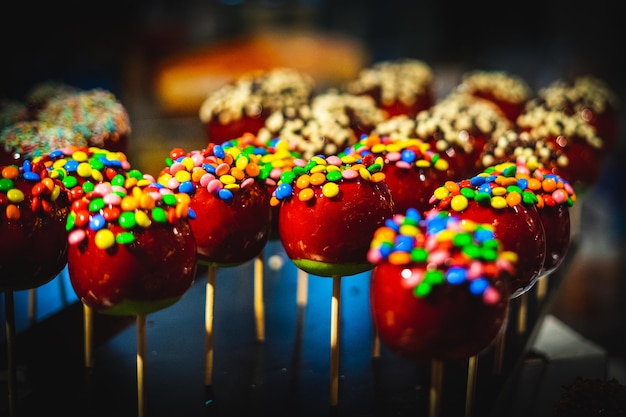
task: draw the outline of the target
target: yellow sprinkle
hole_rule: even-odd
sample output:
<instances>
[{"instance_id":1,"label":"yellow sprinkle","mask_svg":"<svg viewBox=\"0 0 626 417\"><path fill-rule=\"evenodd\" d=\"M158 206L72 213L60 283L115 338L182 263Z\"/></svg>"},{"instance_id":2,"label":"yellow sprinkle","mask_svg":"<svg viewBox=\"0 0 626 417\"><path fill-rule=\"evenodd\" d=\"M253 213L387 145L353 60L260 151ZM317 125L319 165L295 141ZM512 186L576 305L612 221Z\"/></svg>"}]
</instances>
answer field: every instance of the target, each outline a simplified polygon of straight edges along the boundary
<instances>
[{"instance_id":1,"label":"yellow sprinkle","mask_svg":"<svg viewBox=\"0 0 626 417\"><path fill-rule=\"evenodd\" d=\"M206 170L200 167L194 167L191 173L191 177L192 181L196 183L200 182L200 179L206 174Z\"/></svg>"},{"instance_id":2,"label":"yellow sprinkle","mask_svg":"<svg viewBox=\"0 0 626 417\"><path fill-rule=\"evenodd\" d=\"M176 196L176 200L178 204L189 204L191 200L191 196L189 194L185 193L177 193Z\"/></svg>"},{"instance_id":3,"label":"yellow sprinkle","mask_svg":"<svg viewBox=\"0 0 626 417\"><path fill-rule=\"evenodd\" d=\"M368 180L370 180L371 176L371 174L365 167L359 169L359 173L362 178Z\"/></svg>"},{"instance_id":4,"label":"yellow sprinkle","mask_svg":"<svg viewBox=\"0 0 626 417\"><path fill-rule=\"evenodd\" d=\"M72 159L73 159L79 162L87 161L88 159L88 154L83 151L75 151L72 155Z\"/></svg>"},{"instance_id":5,"label":"yellow sprinkle","mask_svg":"<svg viewBox=\"0 0 626 417\"><path fill-rule=\"evenodd\" d=\"M325 173L328 167L325 165L317 165L313 167L312 167L310 171L311 174L320 173Z\"/></svg>"},{"instance_id":6,"label":"yellow sprinkle","mask_svg":"<svg viewBox=\"0 0 626 417\"><path fill-rule=\"evenodd\" d=\"M136 178L132 177L127 177L126 179L125 177L124 185L127 189L131 188L137 185L139 181Z\"/></svg>"},{"instance_id":7,"label":"yellow sprinkle","mask_svg":"<svg viewBox=\"0 0 626 417\"><path fill-rule=\"evenodd\" d=\"M188 213L189 206L189 202L182 202L176 205L176 213L177 217L182 218L187 217Z\"/></svg>"},{"instance_id":8,"label":"yellow sprinkle","mask_svg":"<svg viewBox=\"0 0 626 417\"><path fill-rule=\"evenodd\" d=\"M436 238L437 242L444 242L451 241L456 234L457 233L450 230L442 230L441 232L437 233Z\"/></svg>"},{"instance_id":9,"label":"yellow sprinkle","mask_svg":"<svg viewBox=\"0 0 626 417\"><path fill-rule=\"evenodd\" d=\"M224 187L225 189L232 190L236 190L241 188L240 184L236 183L231 183L229 184L225 184Z\"/></svg>"},{"instance_id":10,"label":"yellow sprinkle","mask_svg":"<svg viewBox=\"0 0 626 417\"><path fill-rule=\"evenodd\" d=\"M139 205L139 199L134 196L126 196L122 199L121 206L124 211L132 211L137 209ZM133 189L136 190L137 188Z\"/></svg>"},{"instance_id":11,"label":"yellow sprinkle","mask_svg":"<svg viewBox=\"0 0 626 417\"><path fill-rule=\"evenodd\" d=\"M92 170L91 175L93 179L97 182L101 182L105 179L104 178L101 172L97 170Z\"/></svg>"},{"instance_id":12,"label":"yellow sprinkle","mask_svg":"<svg viewBox=\"0 0 626 417\"><path fill-rule=\"evenodd\" d=\"M427 168L431 165L429 161L425 160L417 160L415 163L416 167L421 168Z\"/></svg>"},{"instance_id":13,"label":"yellow sprinkle","mask_svg":"<svg viewBox=\"0 0 626 417\"><path fill-rule=\"evenodd\" d=\"M462 195L455 195L451 200L451 208L455 211L460 212L466 209L469 205L468 201L466 197Z\"/></svg>"},{"instance_id":14,"label":"yellow sprinkle","mask_svg":"<svg viewBox=\"0 0 626 417\"><path fill-rule=\"evenodd\" d=\"M188 171L182 170L180 170L174 174L174 178L180 183L184 182L192 180L191 179L191 173Z\"/></svg>"},{"instance_id":15,"label":"yellow sprinkle","mask_svg":"<svg viewBox=\"0 0 626 417\"><path fill-rule=\"evenodd\" d=\"M402 225L401 225L399 229L399 233L403 235L415 236L419 235L420 232L418 227L414 225L406 224Z\"/></svg>"},{"instance_id":16,"label":"yellow sprinkle","mask_svg":"<svg viewBox=\"0 0 626 417\"><path fill-rule=\"evenodd\" d=\"M188 157L186 157L181 160L181 164L184 166L187 171L191 171L194 168L195 164L192 158Z\"/></svg>"},{"instance_id":17,"label":"yellow sprinkle","mask_svg":"<svg viewBox=\"0 0 626 417\"><path fill-rule=\"evenodd\" d=\"M494 196L491 200L491 205L493 208L500 209L507 207L507 203L505 198L501 196Z\"/></svg>"},{"instance_id":18,"label":"yellow sprinkle","mask_svg":"<svg viewBox=\"0 0 626 417\"><path fill-rule=\"evenodd\" d=\"M241 156L236 159L235 167L242 171L245 171L245 169L248 164L248 159L245 157L241 157Z\"/></svg>"},{"instance_id":19,"label":"yellow sprinkle","mask_svg":"<svg viewBox=\"0 0 626 417\"><path fill-rule=\"evenodd\" d=\"M435 163L434 165L435 169L443 171L447 170L449 167L449 162L442 158L439 158Z\"/></svg>"},{"instance_id":20,"label":"yellow sprinkle","mask_svg":"<svg viewBox=\"0 0 626 417\"><path fill-rule=\"evenodd\" d=\"M96 232L94 240L96 245L99 249L107 249L111 247L115 242L115 237L112 231L108 229L102 229Z\"/></svg>"},{"instance_id":21,"label":"yellow sprinkle","mask_svg":"<svg viewBox=\"0 0 626 417\"><path fill-rule=\"evenodd\" d=\"M447 197L448 197L450 193L449 192L445 187L438 187L438 188L434 190L434 195L438 200L442 200Z\"/></svg>"},{"instance_id":22,"label":"yellow sprinkle","mask_svg":"<svg viewBox=\"0 0 626 417\"><path fill-rule=\"evenodd\" d=\"M137 224L138 225L145 228L149 227L151 225L151 221L148 216L146 212L139 210L135 212L135 220Z\"/></svg>"},{"instance_id":23,"label":"yellow sprinkle","mask_svg":"<svg viewBox=\"0 0 626 417\"><path fill-rule=\"evenodd\" d=\"M167 183L172 179L172 175L167 173L160 176L159 177L157 181L160 184L164 186L167 186Z\"/></svg>"},{"instance_id":24,"label":"yellow sprinkle","mask_svg":"<svg viewBox=\"0 0 626 417\"><path fill-rule=\"evenodd\" d=\"M59 196L60 196L61 192L61 187L55 185L54 189L52 190L51 197L52 201L56 201Z\"/></svg>"},{"instance_id":25,"label":"yellow sprinkle","mask_svg":"<svg viewBox=\"0 0 626 417\"><path fill-rule=\"evenodd\" d=\"M229 174L227 174L219 177L220 182L221 182L226 185L233 184L235 184L237 180L236 179L235 177Z\"/></svg>"},{"instance_id":26,"label":"yellow sprinkle","mask_svg":"<svg viewBox=\"0 0 626 417\"><path fill-rule=\"evenodd\" d=\"M500 257L513 263L517 263L518 259L518 255L516 252L510 251L503 251L500 253Z\"/></svg>"},{"instance_id":27,"label":"yellow sprinkle","mask_svg":"<svg viewBox=\"0 0 626 417\"><path fill-rule=\"evenodd\" d=\"M88 162L81 162L77 167L76 171L78 175L84 178L90 177L92 169Z\"/></svg>"},{"instance_id":28,"label":"yellow sprinkle","mask_svg":"<svg viewBox=\"0 0 626 417\"><path fill-rule=\"evenodd\" d=\"M492 190L492 195L497 196L502 196L506 194L506 188L502 187L494 187Z\"/></svg>"},{"instance_id":29,"label":"yellow sprinkle","mask_svg":"<svg viewBox=\"0 0 626 417\"><path fill-rule=\"evenodd\" d=\"M7 195L8 200L14 203L19 203L23 201L25 197L22 191L18 189L11 189L9 190L8 190L6 195Z\"/></svg>"},{"instance_id":30,"label":"yellow sprinkle","mask_svg":"<svg viewBox=\"0 0 626 417\"><path fill-rule=\"evenodd\" d=\"M337 196L339 192L339 187L336 183L332 182L327 182L329 183L324 184L322 188L322 193L327 197L331 198Z\"/></svg>"}]
</instances>

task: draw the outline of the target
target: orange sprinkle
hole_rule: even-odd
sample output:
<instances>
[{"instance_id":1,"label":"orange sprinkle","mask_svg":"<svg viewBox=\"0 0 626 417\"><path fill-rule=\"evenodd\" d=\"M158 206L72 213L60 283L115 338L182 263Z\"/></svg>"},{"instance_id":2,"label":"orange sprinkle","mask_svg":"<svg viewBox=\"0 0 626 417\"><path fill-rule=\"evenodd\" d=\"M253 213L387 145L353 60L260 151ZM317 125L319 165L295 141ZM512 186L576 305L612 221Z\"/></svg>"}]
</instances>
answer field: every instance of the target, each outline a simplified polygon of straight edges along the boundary
<instances>
[{"instance_id":1,"label":"orange sprinkle","mask_svg":"<svg viewBox=\"0 0 626 417\"><path fill-rule=\"evenodd\" d=\"M309 187L310 183L310 177L308 174L304 174L297 178L296 185L298 188L303 189Z\"/></svg>"},{"instance_id":2,"label":"orange sprinkle","mask_svg":"<svg viewBox=\"0 0 626 417\"><path fill-rule=\"evenodd\" d=\"M528 180L528 188L532 190L540 190L541 188L541 182L535 178L532 178Z\"/></svg>"},{"instance_id":3,"label":"orange sprinkle","mask_svg":"<svg viewBox=\"0 0 626 417\"><path fill-rule=\"evenodd\" d=\"M552 178L547 178L542 181L542 189L546 192L550 193L556 189L557 185L556 181Z\"/></svg>"},{"instance_id":4,"label":"orange sprinkle","mask_svg":"<svg viewBox=\"0 0 626 417\"><path fill-rule=\"evenodd\" d=\"M371 177L371 180L374 182L381 182L385 180L385 175L383 172L379 171L380 172L373 173Z\"/></svg>"},{"instance_id":5,"label":"orange sprinkle","mask_svg":"<svg viewBox=\"0 0 626 417\"><path fill-rule=\"evenodd\" d=\"M516 192L512 192L506 195L506 202L509 207L512 207L517 205L521 203L522 201L522 197L520 193Z\"/></svg>"},{"instance_id":6,"label":"orange sprinkle","mask_svg":"<svg viewBox=\"0 0 626 417\"><path fill-rule=\"evenodd\" d=\"M310 188L307 188L303 189L299 192L298 197L300 201L308 201L312 199L315 195L314 190Z\"/></svg>"},{"instance_id":7,"label":"orange sprinkle","mask_svg":"<svg viewBox=\"0 0 626 417\"><path fill-rule=\"evenodd\" d=\"M411 261L409 253L405 252L401 252L397 251L399 252L392 252L388 257L388 261L390 264L399 265L404 265L410 262Z\"/></svg>"},{"instance_id":8,"label":"orange sprinkle","mask_svg":"<svg viewBox=\"0 0 626 417\"><path fill-rule=\"evenodd\" d=\"M323 173L317 172L319 173L315 173L310 176L310 183L313 185L320 185L326 182L326 177Z\"/></svg>"},{"instance_id":9,"label":"orange sprinkle","mask_svg":"<svg viewBox=\"0 0 626 417\"><path fill-rule=\"evenodd\" d=\"M459 192L459 186L456 182L452 181L446 181L444 184L444 186L450 193Z\"/></svg>"},{"instance_id":10,"label":"orange sprinkle","mask_svg":"<svg viewBox=\"0 0 626 417\"><path fill-rule=\"evenodd\" d=\"M20 211L19 209L16 205L12 204L8 204L5 211L6 212L6 216L8 220L19 220L20 218Z\"/></svg>"},{"instance_id":11,"label":"orange sprinkle","mask_svg":"<svg viewBox=\"0 0 626 417\"><path fill-rule=\"evenodd\" d=\"M11 166L7 166L2 169L2 177L12 179L18 178L19 174L19 170L16 166L10 165Z\"/></svg>"}]
</instances>

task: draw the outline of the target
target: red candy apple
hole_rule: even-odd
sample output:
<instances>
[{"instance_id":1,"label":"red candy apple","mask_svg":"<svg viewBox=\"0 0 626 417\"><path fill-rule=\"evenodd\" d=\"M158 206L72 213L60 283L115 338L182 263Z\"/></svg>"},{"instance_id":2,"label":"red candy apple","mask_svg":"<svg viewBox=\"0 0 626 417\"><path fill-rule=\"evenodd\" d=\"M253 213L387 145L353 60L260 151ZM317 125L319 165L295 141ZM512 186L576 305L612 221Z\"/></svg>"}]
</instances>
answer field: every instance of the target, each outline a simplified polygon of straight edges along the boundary
<instances>
[{"instance_id":1,"label":"red candy apple","mask_svg":"<svg viewBox=\"0 0 626 417\"><path fill-rule=\"evenodd\" d=\"M65 224L69 208L67 196L60 182L49 177L47 171L43 165L26 160L20 168L14 165L0 167L0 291L14 291L35 288L48 282L61 272L66 265L68 245Z\"/></svg>"},{"instance_id":2,"label":"red candy apple","mask_svg":"<svg viewBox=\"0 0 626 417\"><path fill-rule=\"evenodd\" d=\"M279 236L287 254L296 266L308 273L320 276L338 276L353 275L373 268L366 257L373 232L393 215L395 209L390 192L384 180L384 175L380 170L382 166L374 164L374 157L366 157L358 164L355 158L348 156L342 158L332 156L327 158L315 157L304 166L294 166L291 177L285 177L279 184L272 199L272 205L280 204L279 219Z\"/></svg>"},{"instance_id":3,"label":"red candy apple","mask_svg":"<svg viewBox=\"0 0 626 417\"><path fill-rule=\"evenodd\" d=\"M69 247L68 256L68 271L71 283L80 300L95 311L112 315L144 315L167 307L177 302L191 286L195 277L196 265L196 245L188 220L188 196L178 196L151 185L142 185L145 181L131 187L116 186L106 182L98 184L93 190L74 202L67 223Z\"/></svg>"},{"instance_id":4,"label":"red candy apple","mask_svg":"<svg viewBox=\"0 0 626 417\"><path fill-rule=\"evenodd\" d=\"M478 223L494 225L495 237L502 243L504 250L515 252L520 259L515 274L510 278L509 288L513 297L518 296L530 289L539 277L543 269L546 255L546 236L536 204L537 198L533 191L527 189L525 180L516 178L516 170L514 165L500 172L491 173L487 170L471 178L456 183L449 181L436 190L431 201L436 210L447 211L452 215Z\"/></svg>"},{"instance_id":5,"label":"red candy apple","mask_svg":"<svg viewBox=\"0 0 626 417\"><path fill-rule=\"evenodd\" d=\"M261 169L259 162L261 156L244 147L238 147L236 141L227 141L221 145L210 143L207 148L186 153L181 149L177 148L171 151L167 167L162 170L157 181L165 188L190 195L190 207L195 213L195 218L189 220L196 240L198 261L218 266L232 266L244 263L256 257L265 246L270 236L271 222L270 193L264 180L259 176Z\"/></svg>"},{"instance_id":6,"label":"red candy apple","mask_svg":"<svg viewBox=\"0 0 626 417\"><path fill-rule=\"evenodd\" d=\"M430 216L429 224L424 224L416 210L410 209L404 214L398 214L375 232L368 257L375 266L372 272L370 286L370 305L373 321L381 341L395 353L409 360L461 360L476 355L490 345L504 328L507 320L510 296L507 279L514 271L515 254L502 251L502 246L495 237L492 224L482 225L441 214Z\"/></svg>"}]
</instances>

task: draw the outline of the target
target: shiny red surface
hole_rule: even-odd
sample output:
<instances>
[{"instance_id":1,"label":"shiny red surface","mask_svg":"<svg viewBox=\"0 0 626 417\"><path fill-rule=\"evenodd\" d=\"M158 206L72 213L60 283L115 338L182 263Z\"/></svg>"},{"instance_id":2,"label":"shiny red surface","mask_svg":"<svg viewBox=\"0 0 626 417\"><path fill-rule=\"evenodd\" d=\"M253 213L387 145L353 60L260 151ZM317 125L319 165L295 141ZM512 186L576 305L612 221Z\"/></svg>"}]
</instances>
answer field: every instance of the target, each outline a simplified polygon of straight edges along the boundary
<instances>
[{"instance_id":1,"label":"shiny red surface","mask_svg":"<svg viewBox=\"0 0 626 417\"><path fill-rule=\"evenodd\" d=\"M562 263L566 255L569 248L571 235L570 228L571 224L570 220L569 207L563 204L559 204L552 207L548 206L538 209L541 221L545 231L546 239L546 256L541 275L550 273L557 269Z\"/></svg>"},{"instance_id":2,"label":"shiny red surface","mask_svg":"<svg viewBox=\"0 0 626 417\"><path fill-rule=\"evenodd\" d=\"M176 302L193 284L197 265L195 241L188 220L179 220L175 225L154 223L148 228L135 231L136 241L129 244L117 244L105 251L95 246L95 232L88 233L88 238L78 244L70 245L68 252L68 271L72 285L78 297L84 304L101 313L117 315L131 315L146 314L162 309ZM115 234L123 229L118 225L108 225Z\"/></svg>"},{"instance_id":3,"label":"shiny red surface","mask_svg":"<svg viewBox=\"0 0 626 417\"><path fill-rule=\"evenodd\" d=\"M196 213L196 219L189 219L197 244L198 259L203 262L223 266L236 265L249 261L259 254L269 239L271 228L271 212L269 200L271 196L266 186L258 181L250 185L235 191L233 201L225 201L214 195L201 186L197 189L190 202L190 206Z\"/></svg>"},{"instance_id":4,"label":"shiny red surface","mask_svg":"<svg viewBox=\"0 0 626 417\"><path fill-rule=\"evenodd\" d=\"M354 181L344 182L339 185L340 192L337 197L329 198L323 195L320 187L315 187L315 198L305 202L298 200L297 195L299 190L295 186L293 198L283 201L279 213L279 236L287 254L297 265L299 260L309 260L332 265L341 265L349 270L353 265L355 273L369 269L366 255L375 230L383 224L385 220L391 217L395 211L388 187L384 182L376 183L359 179ZM308 271L315 274L323 274L323 271Z\"/></svg>"},{"instance_id":5,"label":"shiny red surface","mask_svg":"<svg viewBox=\"0 0 626 417\"><path fill-rule=\"evenodd\" d=\"M402 271L409 267L395 265L384 262L379 264L372 270L370 290L370 303L373 322L382 342L398 355L411 360L461 360L477 354L489 346L505 327L509 304L508 290L504 279L493 283L501 297L500 302L492 305L485 304L481 297L470 294L465 284L454 285L446 284L435 286L430 294L423 298L413 296L413 289L403 287Z\"/></svg>"},{"instance_id":6,"label":"shiny red surface","mask_svg":"<svg viewBox=\"0 0 626 417\"><path fill-rule=\"evenodd\" d=\"M33 183L22 179L17 179L14 186L24 192L24 201L19 204L21 216L19 220L8 220L5 211L5 206L1 205L0 216L0 291L9 290L13 291L34 288L44 284L51 280L64 268L67 261L67 234L65 230L65 225L69 207L66 198L61 197L51 204L52 210L48 212L39 211L33 212L30 208L30 202L35 198L32 194L32 187Z\"/></svg>"}]
</instances>

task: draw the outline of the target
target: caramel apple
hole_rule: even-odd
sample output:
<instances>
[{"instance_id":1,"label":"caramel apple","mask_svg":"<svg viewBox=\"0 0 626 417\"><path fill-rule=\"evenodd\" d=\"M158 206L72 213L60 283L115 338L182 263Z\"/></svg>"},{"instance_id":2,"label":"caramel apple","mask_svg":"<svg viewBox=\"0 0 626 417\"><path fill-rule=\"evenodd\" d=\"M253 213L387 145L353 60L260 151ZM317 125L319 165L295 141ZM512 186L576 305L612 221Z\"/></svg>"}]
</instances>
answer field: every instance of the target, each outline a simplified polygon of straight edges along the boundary
<instances>
[{"instance_id":1,"label":"caramel apple","mask_svg":"<svg viewBox=\"0 0 626 417\"><path fill-rule=\"evenodd\" d=\"M343 276L356 274L373 268L366 258L373 232L394 214L395 209L388 186L384 181L385 174L381 173L383 162L370 155L357 162L356 158L349 156L330 156L325 158L315 157L304 165L296 165L291 172L280 181L271 200L272 205L281 205L279 213L279 236L287 254L297 267L310 274L321 276Z\"/></svg>"},{"instance_id":2,"label":"caramel apple","mask_svg":"<svg viewBox=\"0 0 626 417\"><path fill-rule=\"evenodd\" d=\"M486 170L475 176L458 182L448 181L434 192L431 201L434 209L447 212L464 220L470 220L477 223L493 225L495 236L502 244L504 250L515 252L520 257L515 274L511 276L508 284L512 297L517 297L530 289L538 279L543 270L546 256L546 236L539 213L536 206L537 198L536 194L527 188L527 181L516 177L516 167L513 165L504 169L493 172Z\"/></svg>"},{"instance_id":3,"label":"caramel apple","mask_svg":"<svg viewBox=\"0 0 626 417\"><path fill-rule=\"evenodd\" d=\"M496 71L474 70L462 74L460 83L456 88L457 92L471 95L491 101L497 106L513 124L519 115L523 112L527 103L532 97L532 91L528 84L520 77L514 74L503 71Z\"/></svg>"},{"instance_id":4,"label":"caramel apple","mask_svg":"<svg viewBox=\"0 0 626 417\"><path fill-rule=\"evenodd\" d=\"M410 209L404 214L397 214L375 232L367 258L375 265L372 271L370 286L370 307L373 321L381 341L395 353L409 360L461 360L476 355L491 345L506 324L510 299L508 284L517 260L516 253L503 251L503 246L496 237L493 225L476 223L443 213L433 213L424 221L416 210Z\"/></svg>"},{"instance_id":5,"label":"caramel apple","mask_svg":"<svg viewBox=\"0 0 626 417\"><path fill-rule=\"evenodd\" d=\"M372 66L362 69L354 80L347 83L345 91L351 94L371 96L379 107L384 110L387 118L399 115L405 115L412 119L417 113L430 107L434 104L434 76L432 68L427 64L420 60L406 58L394 60L376 62Z\"/></svg>"},{"instance_id":6,"label":"caramel apple","mask_svg":"<svg viewBox=\"0 0 626 417\"><path fill-rule=\"evenodd\" d=\"M459 177L449 178L456 181L474 175L482 170L479 157L485 144L514 126L493 103L487 100L461 93L453 93L436 104L428 110L420 112L416 117L416 124L415 133L416 137L429 143L435 151L443 158L449 161L450 165L459 167Z\"/></svg>"},{"instance_id":7,"label":"caramel apple","mask_svg":"<svg viewBox=\"0 0 626 417\"><path fill-rule=\"evenodd\" d=\"M261 156L235 144L236 142L227 141L220 145L211 142L204 150L196 150L186 153L182 148L176 148L171 151L166 166L159 175L157 182L162 186L179 193L189 194L190 199L189 206L196 214L195 218L190 219L190 224L196 239L198 262L216 266L232 266L244 263L256 257L265 246L270 236L271 222L270 193L264 180L259 176L261 169L259 161Z\"/></svg>"},{"instance_id":8,"label":"caramel apple","mask_svg":"<svg viewBox=\"0 0 626 417\"><path fill-rule=\"evenodd\" d=\"M61 272L66 265L68 247L65 223L69 208L67 197L60 182L49 177L47 171L43 165L26 160L20 167L13 165L0 167L0 253L0 291L14 291L35 288L48 282Z\"/></svg>"},{"instance_id":9,"label":"caramel apple","mask_svg":"<svg viewBox=\"0 0 626 417\"><path fill-rule=\"evenodd\" d=\"M202 103L199 112L199 118L205 128L209 143L220 144L228 140L239 138L246 133L256 134L265 125L265 121L272 112L296 108L307 103L313 93L314 81L312 77L305 73L291 68L277 68L269 70L259 70L246 73L210 93Z\"/></svg>"},{"instance_id":10,"label":"caramel apple","mask_svg":"<svg viewBox=\"0 0 626 417\"><path fill-rule=\"evenodd\" d=\"M72 203L72 209L67 219L68 271L72 286L80 300L87 306L98 312L111 315L144 315L167 307L177 302L191 286L195 277L196 265L196 245L188 219L189 196L183 194L178 195L156 186L148 178L128 183L124 186L103 182L95 186L93 190Z\"/></svg>"},{"instance_id":11,"label":"caramel apple","mask_svg":"<svg viewBox=\"0 0 626 417\"><path fill-rule=\"evenodd\" d=\"M361 159L370 154L376 158L381 157L384 163L382 171L385 175L385 180L391 192L397 213L402 213L411 208L416 208L421 212L429 209L429 200L435 189L445 182L453 170L446 161L433 152L428 144L418 139L394 139L390 137L383 137L371 135L363 138L358 142L339 155L352 155Z\"/></svg>"}]
</instances>

